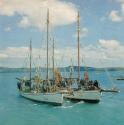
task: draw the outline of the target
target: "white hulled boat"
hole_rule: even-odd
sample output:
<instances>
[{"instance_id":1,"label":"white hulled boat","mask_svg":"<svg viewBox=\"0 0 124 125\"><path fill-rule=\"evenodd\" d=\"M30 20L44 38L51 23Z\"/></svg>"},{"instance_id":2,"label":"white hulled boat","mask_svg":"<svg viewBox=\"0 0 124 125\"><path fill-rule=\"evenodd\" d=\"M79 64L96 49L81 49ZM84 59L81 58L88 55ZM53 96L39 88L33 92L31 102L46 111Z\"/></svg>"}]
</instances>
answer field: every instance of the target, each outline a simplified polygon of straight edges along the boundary
<instances>
[{"instance_id":1,"label":"white hulled boat","mask_svg":"<svg viewBox=\"0 0 124 125\"><path fill-rule=\"evenodd\" d=\"M72 100L83 101L91 103L98 103L100 101L101 93L100 91L96 90L86 90L88 91L81 89L77 91L73 91L73 94L68 94L64 95L64 99L65 98Z\"/></svg>"},{"instance_id":2,"label":"white hulled boat","mask_svg":"<svg viewBox=\"0 0 124 125\"><path fill-rule=\"evenodd\" d=\"M46 80L41 80L40 77L35 78L35 77L33 78L31 73L32 67L32 61L31 63L32 59L32 49L31 40L30 43L30 79L28 80L17 78L19 81L17 84L21 97L22 96L28 99L35 101L48 103L56 105L62 105L63 103L63 94L57 91L55 87L55 83L54 82L53 84L54 80L52 81L52 85L49 79L48 72L48 67L49 69L48 65L49 61L48 63L48 50L49 46L48 48L49 36L49 10L47 10L47 71ZM32 87L34 84L34 88Z\"/></svg>"},{"instance_id":3,"label":"white hulled boat","mask_svg":"<svg viewBox=\"0 0 124 125\"><path fill-rule=\"evenodd\" d=\"M35 92L37 93L34 92L36 91L28 93L27 91L27 93L25 92L20 91L20 95L28 99L39 102L49 103L55 105L62 105L63 103L63 94L55 92L53 93L39 93Z\"/></svg>"},{"instance_id":4,"label":"white hulled boat","mask_svg":"<svg viewBox=\"0 0 124 125\"><path fill-rule=\"evenodd\" d=\"M65 98L73 100L80 100L78 101L82 100L87 102L91 102L96 103L100 101L101 93L101 91L98 85L96 86L94 86L94 83L90 84L89 83L90 81L88 79L88 75L87 73L85 74L84 83L85 85L82 86L76 90L73 90L72 94L65 94L64 97ZM77 34L78 50L78 77L76 81L78 86L79 85L80 85L81 80L80 77L80 16L78 11L77 22Z\"/></svg>"}]
</instances>

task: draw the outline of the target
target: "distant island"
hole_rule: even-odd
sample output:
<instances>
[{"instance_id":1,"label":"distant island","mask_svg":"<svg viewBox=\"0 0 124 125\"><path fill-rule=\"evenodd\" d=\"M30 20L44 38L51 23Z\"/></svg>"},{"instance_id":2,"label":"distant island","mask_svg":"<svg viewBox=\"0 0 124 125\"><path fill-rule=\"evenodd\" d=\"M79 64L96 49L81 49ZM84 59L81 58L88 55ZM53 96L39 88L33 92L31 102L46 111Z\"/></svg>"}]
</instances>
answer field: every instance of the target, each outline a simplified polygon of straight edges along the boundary
<instances>
[{"instance_id":1,"label":"distant island","mask_svg":"<svg viewBox=\"0 0 124 125\"><path fill-rule=\"evenodd\" d=\"M89 71L105 71L106 68L108 71L123 71L124 69L123 67L112 67L102 68L88 67L82 67L81 65L80 70L81 71L85 71L87 69ZM12 68L4 67L0 67L0 72L27 72L30 70L27 68ZM58 69L62 72L66 71L69 72L70 71L70 67L72 66L68 66L66 67L58 67ZM73 68L75 72L78 71L78 66L73 66ZM47 68L41 67L41 71L45 71L46 69ZM32 72L35 71L36 68L32 68Z\"/></svg>"}]
</instances>

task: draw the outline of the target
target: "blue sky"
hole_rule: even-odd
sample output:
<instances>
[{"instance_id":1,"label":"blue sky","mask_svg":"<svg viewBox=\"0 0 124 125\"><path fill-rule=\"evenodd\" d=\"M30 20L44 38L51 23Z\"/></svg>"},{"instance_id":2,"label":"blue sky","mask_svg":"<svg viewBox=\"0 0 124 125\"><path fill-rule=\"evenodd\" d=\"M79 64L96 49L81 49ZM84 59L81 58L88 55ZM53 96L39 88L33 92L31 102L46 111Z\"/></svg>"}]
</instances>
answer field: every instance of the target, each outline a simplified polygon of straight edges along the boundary
<instances>
[{"instance_id":1,"label":"blue sky","mask_svg":"<svg viewBox=\"0 0 124 125\"><path fill-rule=\"evenodd\" d=\"M124 62L124 40L123 42L124 34L124 0L45 0L45 2L42 0L30 0L24 1L12 0L11 2L8 0L1 0L0 5L0 66L21 67L22 63L24 60L25 56L24 56L27 51L26 47L28 47L30 39L32 39L33 47L36 51L34 51L34 55L38 54L38 50L45 49L45 29L46 9L48 8L50 9L51 21L52 28L51 29L51 37L54 37L56 42L56 59L58 62L61 60L59 55L64 56L64 65L70 64L69 60L72 58L75 66L76 64L76 48L77 44L76 39L76 15L78 10L80 12L81 20L81 58L84 54L85 63L90 66L94 66L99 67L103 66L99 60L103 60L104 66L117 66L115 67L123 66ZM67 55L67 53L70 49L70 54L73 50L74 57L72 54ZM21 51L24 53L21 56ZM41 26L39 25L41 21ZM66 58L70 58L67 60Z\"/></svg>"}]
</instances>

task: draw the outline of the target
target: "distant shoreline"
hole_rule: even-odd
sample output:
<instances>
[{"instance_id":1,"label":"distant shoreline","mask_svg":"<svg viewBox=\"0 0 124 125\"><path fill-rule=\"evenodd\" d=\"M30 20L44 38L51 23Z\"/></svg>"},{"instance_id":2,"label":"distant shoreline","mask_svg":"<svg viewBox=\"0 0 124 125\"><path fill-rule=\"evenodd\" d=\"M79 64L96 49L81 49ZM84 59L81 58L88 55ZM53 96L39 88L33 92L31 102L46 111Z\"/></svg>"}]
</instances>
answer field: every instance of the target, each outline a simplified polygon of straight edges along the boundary
<instances>
[{"instance_id":1,"label":"distant shoreline","mask_svg":"<svg viewBox=\"0 0 124 125\"><path fill-rule=\"evenodd\" d=\"M90 71L105 71L106 68L108 71L124 71L124 68L118 67L114 67L100 68L91 67L87 67L87 70ZM0 67L0 72L27 72L30 70L27 68L12 68L4 67ZM58 69L62 72L66 71L69 72L70 70L70 66L66 66L68 67L58 67ZM78 71L78 67L77 66L73 66L73 68L75 72ZM85 71L86 69L86 67L80 67L80 71ZM47 69L43 67L40 68L41 71L45 71ZM35 71L36 68L32 68L32 72ZM52 69L51 67L50 70Z\"/></svg>"}]
</instances>

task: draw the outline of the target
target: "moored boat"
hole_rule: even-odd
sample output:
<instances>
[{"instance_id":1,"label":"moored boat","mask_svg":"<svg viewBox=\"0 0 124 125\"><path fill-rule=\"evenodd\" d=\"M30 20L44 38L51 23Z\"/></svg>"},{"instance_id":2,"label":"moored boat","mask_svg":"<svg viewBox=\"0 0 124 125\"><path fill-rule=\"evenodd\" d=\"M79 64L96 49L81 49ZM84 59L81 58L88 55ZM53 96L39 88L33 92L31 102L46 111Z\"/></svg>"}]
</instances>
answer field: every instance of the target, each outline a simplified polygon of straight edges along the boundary
<instances>
[{"instance_id":1,"label":"moored boat","mask_svg":"<svg viewBox=\"0 0 124 125\"><path fill-rule=\"evenodd\" d=\"M115 80L124 80L124 77L119 77Z\"/></svg>"},{"instance_id":2,"label":"moored boat","mask_svg":"<svg viewBox=\"0 0 124 125\"><path fill-rule=\"evenodd\" d=\"M64 97L65 98L73 100L78 100L78 101L82 100L86 102L92 102L96 103L100 101L101 93L100 87L99 86L97 81L96 79L93 83L93 81L89 81L88 74L88 72L85 72L84 74L84 78L82 81L80 78L80 16L78 11L77 20L77 34L78 50L78 77L76 81L77 85L78 85L78 89L72 91L74 92L70 94L65 94Z\"/></svg>"},{"instance_id":3,"label":"moored boat","mask_svg":"<svg viewBox=\"0 0 124 125\"><path fill-rule=\"evenodd\" d=\"M34 90L34 92L31 92L27 93L29 92L24 92L20 91L20 95L28 99L39 102L48 103L54 105L62 105L63 103L63 94L55 92L56 93L37 93L36 91L36 94Z\"/></svg>"},{"instance_id":4,"label":"moored boat","mask_svg":"<svg viewBox=\"0 0 124 125\"><path fill-rule=\"evenodd\" d=\"M100 100L101 94L99 90L86 90L88 91L81 89L77 91L72 92L74 93L72 94L64 95L65 98L73 100L82 101L88 102L91 103L98 103Z\"/></svg>"},{"instance_id":5,"label":"moored boat","mask_svg":"<svg viewBox=\"0 0 124 125\"><path fill-rule=\"evenodd\" d=\"M48 59L48 50L49 46L48 48L49 36L49 9L47 12L47 67L46 71L47 69L46 79L44 80L41 79L40 76L38 76L32 77L32 49L31 40L30 43L30 70L29 74L30 78L27 80L19 78L16 78L20 81L17 84L19 91L19 92L21 96L34 101L43 102L52 104L57 105L62 105L63 103L63 94L58 91L55 83L55 80L50 81L49 79L49 75L48 70L49 69L48 64L49 64Z\"/></svg>"}]
</instances>

